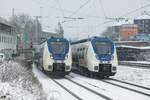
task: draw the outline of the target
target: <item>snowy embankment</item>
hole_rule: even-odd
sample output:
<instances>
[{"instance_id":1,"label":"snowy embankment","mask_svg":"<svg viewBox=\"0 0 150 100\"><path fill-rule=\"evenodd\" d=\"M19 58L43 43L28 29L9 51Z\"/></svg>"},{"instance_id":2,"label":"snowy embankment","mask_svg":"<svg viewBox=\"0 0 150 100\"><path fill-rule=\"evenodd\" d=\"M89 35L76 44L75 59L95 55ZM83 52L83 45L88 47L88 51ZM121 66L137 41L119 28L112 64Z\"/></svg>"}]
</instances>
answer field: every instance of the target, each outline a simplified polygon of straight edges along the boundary
<instances>
[{"instance_id":1,"label":"snowy embankment","mask_svg":"<svg viewBox=\"0 0 150 100\"><path fill-rule=\"evenodd\" d=\"M34 76L31 69L26 68L26 67L19 63L14 61L8 61L10 62L4 61L0 66L0 100L2 99L7 100L45 100L45 97L43 91L42 93L42 88L38 81Z\"/></svg>"},{"instance_id":2,"label":"snowy embankment","mask_svg":"<svg viewBox=\"0 0 150 100\"><path fill-rule=\"evenodd\" d=\"M118 66L117 73L113 78L125 81L134 83L145 86L146 87L150 87L150 69L147 69L135 68L127 66Z\"/></svg>"}]
</instances>

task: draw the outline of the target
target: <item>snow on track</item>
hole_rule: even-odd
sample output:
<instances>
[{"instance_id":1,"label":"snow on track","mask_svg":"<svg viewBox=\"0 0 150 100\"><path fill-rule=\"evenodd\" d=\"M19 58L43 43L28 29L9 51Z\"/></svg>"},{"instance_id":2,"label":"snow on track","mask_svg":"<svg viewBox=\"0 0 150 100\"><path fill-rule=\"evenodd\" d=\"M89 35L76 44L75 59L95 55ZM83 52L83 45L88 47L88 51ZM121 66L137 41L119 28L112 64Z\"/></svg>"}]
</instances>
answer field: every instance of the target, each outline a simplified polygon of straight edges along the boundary
<instances>
[{"instance_id":1,"label":"snow on track","mask_svg":"<svg viewBox=\"0 0 150 100\"><path fill-rule=\"evenodd\" d=\"M108 96L114 100L134 100L132 99L139 100L150 100L150 97L134 92L129 90L125 89L115 86L114 86L110 84L105 83L99 80L94 79L85 77L77 74L71 73L70 75L74 78L69 77L73 80L81 84L85 85L85 86L95 90L96 91Z\"/></svg>"},{"instance_id":2,"label":"snow on track","mask_svg":"<svg viewBox=\"0 0 150 100\"><path fill-rule=\"evenodd\" d=\"M149 95L150 97L150 90L145 89L135 86L123 83L117 81L111 80L106 80L108 81L104 80L107 82L108 82L119 85L120 86L126 87L131 89L145 93Z\"/></svg>"},{"instance_id":3,"label":"snow on track","mask_svg":"<svg viewBox=\"0 0 150 100\"><path fill-rule=\"evenodd\" d=\"M83 100L107 100L105 99L104 98L99 96L84 88L78 85L73 83L74 82L71 82L66 79L57 79L56 81L58 82L67 88L71 91L73 91L76 95L80 96Z\"/></svg>"},{"instance_id":4,"label":"snow on track","mask_svg":"<svg viewBox=\"0 0 150 100\"><path fill-rule=\"evenodd\" d=\"M149 69L145 69L137 68L129 66L118 66L117 69L118 69L116 75L112 77L110 78L112 78L128 82L135 84L140 85L147 87L149 87L150 89L150 70Z\"/></svg>"},{"instance_id":5,"label":"snow on track","mask_svg":"<svg viewBox=\"0 0 150 100\"><path fill-rule=\"evenodd\" d=\"M135 89L132 86L130 86L129 87L125 85L125 86L124 85L117 84L115 82L110 82L105 80L101 80L102 82L108 83L108 84L111 84L111 85L117 86L117 87L120 87L120 88L126 89L131 91L136 92L141 94L150 97L150 94L149 93L145 93L146 92L140 91L138 89ZM150 91L147 91L150 92ZM130 88L129 88L130 87Z\"/></svg>"},{"instance_id":6,"label":"snow on track","mask_svg":"<svg viewBox=\"0 0 150 100\"><path fill-rule=\"evenodd\" d=\"M108 97L107 100L113 99L114 100L134 100L132 99L139 100L150 100L150 96L149 95L144 95L144 93L147 94L149 94L150 91L139 87L123 83L118 82L113 80L101 80L89 78L87 77L72 73L64 78L60 79L52 79L46 75L42 72L37 69L36 66L33 65L33 72L43 86L43 89L47 95L48 100L49 99L66 100L92 100L90 99L97 100L105 100L107 99L102 97L105 96ZM135 90L139 91L139 93L138 92L131 90ZM126 88L122 88L121 86L125 87L128 87ZM95 92L95 93L91 91L90 90L96 91ZM103 95L103 96L97 95L99 94ZM115 84L117 84L116 86L112 85ZM143 94L140 93L141 92L143 92ZM114 83L113 84L110 84L110 83ZM117 86L117 85L121 85L119 86ZM107 82L111 82L109 83Z\"/></svg>"},{"instance_id":7,"label":"snow on track","mask_svg":"<svg viewBox=\"0 0 150 100\"><path fill-rule=\"evenodd\" d=\"M132 82L128 82L120 80L119 80L112 78L108 78L108 79L122 83L126 84L137 87L148 90L150 90L150 88L148 87L143 86L131 83Z\"/></svg>"},{"instance_id":8,"label":"snow on track","mask_svg":"<svg viewBox=\"0 0 150 100\"><path fill-rule=\"evenodd\" d=\"M37 68L33 63L33 67L32 70L35 76L36 78L37 76L37 78L41 84L46 95L47 99L48 100L78 100L69 93L58 85L51 79L38 69Z\"/></svg>"},{"instance_id":9,"label":"snow on track","mask_svg":"<svg viewBox=\"0 0 150 100\"><path fill-rule=\"evenodd\" d=\"M61 79L52 79L46 75L38 69L37 68L34 64L33 66L33 72L38 79L42 85L43 86L43 90L44 90L47 96L47 99L49 100L50 98L56 100L54 99L61 100L78 100L76 99L81 100L107 100L94 93L78 85L77 85L74 83L68 80L63 78ZM73 93L77 96L74 97L72 94L69 93L71 92ZM78 95L79 99L77 98L76 98ZM70 92L67 92L69 89ZM62 88L64 87L67 89ZM106 99L109 100L111 99Z\"/></svg>"}]
</instances>

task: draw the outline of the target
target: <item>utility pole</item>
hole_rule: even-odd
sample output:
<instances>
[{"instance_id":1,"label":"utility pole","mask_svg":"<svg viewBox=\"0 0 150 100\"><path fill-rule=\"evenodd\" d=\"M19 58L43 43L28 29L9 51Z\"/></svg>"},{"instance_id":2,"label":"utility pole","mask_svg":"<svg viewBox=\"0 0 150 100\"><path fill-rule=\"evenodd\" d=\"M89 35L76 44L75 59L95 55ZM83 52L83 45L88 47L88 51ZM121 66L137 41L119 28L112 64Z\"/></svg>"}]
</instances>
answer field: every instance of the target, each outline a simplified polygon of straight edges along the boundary
<instances>
[{"instance_id":1,"label":"utility pole","mask_svg":"<svg viewBox=\"0 0 150 100\"><path fill-rule=\"evenodd\" d=\"M34 21L36 21L35 32L35 38L36 38L35 42L38 43L39 42L38 38L39 40L39 35L40 35L39 31L38 27L39 29L39 19L43 17L41 16L34 16L36 20Z\"/></svg>"},{"instance_id":2,"label":"utility pole","mask_svg":"<svg viewBox=\"0 0 150 100\"><path fill-rule=\"evenodd\" d=\"M12 8L12 17L16 16L15 15L15 10L16 9Z\"/></svg>"}]
</instances>

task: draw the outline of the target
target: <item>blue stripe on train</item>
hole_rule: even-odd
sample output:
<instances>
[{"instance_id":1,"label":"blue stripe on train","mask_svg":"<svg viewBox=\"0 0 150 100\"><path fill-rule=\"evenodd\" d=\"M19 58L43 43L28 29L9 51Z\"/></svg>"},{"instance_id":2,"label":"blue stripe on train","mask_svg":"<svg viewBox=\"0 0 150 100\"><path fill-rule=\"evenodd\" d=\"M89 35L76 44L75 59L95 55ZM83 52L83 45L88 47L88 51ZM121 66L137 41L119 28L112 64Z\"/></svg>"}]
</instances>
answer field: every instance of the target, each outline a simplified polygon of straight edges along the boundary
<instances>
[{"instance_id":1,"label":"blue stripe on train","mask_svg":"<svg viewBox=\"0 0 150 100\"><path fill-rule=\"evenodd\" d=\"M65 60L65 58L66 54L53 54L53 59L56 60Z\"/></svg>"}]
</instances>

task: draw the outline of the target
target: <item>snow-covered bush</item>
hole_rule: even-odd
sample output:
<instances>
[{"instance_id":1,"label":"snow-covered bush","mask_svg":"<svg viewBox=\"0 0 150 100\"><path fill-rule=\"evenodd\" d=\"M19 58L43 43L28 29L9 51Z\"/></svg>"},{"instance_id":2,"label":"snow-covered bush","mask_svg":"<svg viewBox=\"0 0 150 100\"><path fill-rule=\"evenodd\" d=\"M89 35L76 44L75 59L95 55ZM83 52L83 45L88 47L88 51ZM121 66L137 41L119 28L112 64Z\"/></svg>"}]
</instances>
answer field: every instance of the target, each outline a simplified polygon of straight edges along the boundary
<instances>
[{"instance_id":1,"label":"snow-covered bush","mask_svg":"<svg viewBox=\"0 0 150 100\"><path fill-rule=\"evenodd\" d=\"M13 61L4 61L6 62L2 62L4 63L0 65L0 83L9 83L12 87L16 87L21 89L25 91L27 91L31 94L35 96L36 99L41 100L45 100L45 98L44 94L42 90L42 87L38 81L34 76L32 72L32 70L27 67L26 68L23 64ZM0 90L1 94L2 92L2 90Z\"/></svg>"}]
</instances>

